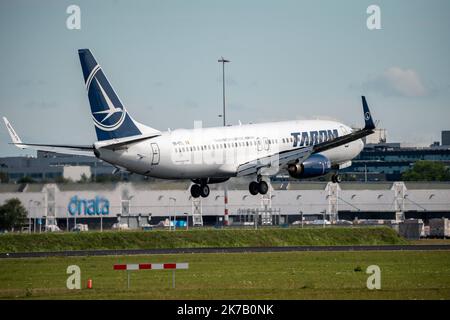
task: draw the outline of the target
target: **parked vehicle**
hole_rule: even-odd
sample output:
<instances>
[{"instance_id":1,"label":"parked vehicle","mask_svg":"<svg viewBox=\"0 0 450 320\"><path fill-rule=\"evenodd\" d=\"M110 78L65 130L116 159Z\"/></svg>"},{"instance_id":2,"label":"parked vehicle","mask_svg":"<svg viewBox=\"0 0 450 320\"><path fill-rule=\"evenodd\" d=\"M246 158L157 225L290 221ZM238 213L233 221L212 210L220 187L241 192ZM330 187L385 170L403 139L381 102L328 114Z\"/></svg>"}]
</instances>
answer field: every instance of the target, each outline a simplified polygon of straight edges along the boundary
<instances>
[{"instance_id":1,"label":"parked vehicle","mask_svg":"<svg viewBox=\"0 0 450 320\"><path fill-rule=\"evenodd\" d=\"M112 229L119 230L129 230L129 228L128 224L122 223L115 223L114 225L113 223Z\"/></svg>"},{"instance_id":2,"label":"parked vehicle","mask_svg":"<svg viewBox=\"0 0 450 320\"><path fill-rule=\"evenodd\" d=\"M320 219L316 220L314 220L309 224L316 225L321 225L326 224L324 225L329 225L331 224L330 221L326 220L325 221Z\"/></svg>"},{"instance_id":3,"label":"parked vehicle","mask_svg":"<svg viewBox=\"0 0 450 320\"><path fill-rule=\"evenodd\" d=\"M49 225L45 226L45 231L48 232L57 232L61 231L59 227L56 225Z\"/></svg>"},{"instance_id":4,"label":"parked vehicle","mask_svg":"<svg viewBox=\"0 0 450 320\"><path fill-rule=\"evenodd\" d=\"M353 225L353 222L346 220L338 220L337 222L336 220L336 225Z\"/></svg>"},{"instance_id":5,"label":"parked vehicle","mask_svg":"<svg viewBox=\"0 0 450 320\"><path fill-rule=\"evenodd\" d=\"M81 232L88 231L88 225L86 224L76 224L72 230L72 231L77 232Z\"/></svg>"}]
</instances>

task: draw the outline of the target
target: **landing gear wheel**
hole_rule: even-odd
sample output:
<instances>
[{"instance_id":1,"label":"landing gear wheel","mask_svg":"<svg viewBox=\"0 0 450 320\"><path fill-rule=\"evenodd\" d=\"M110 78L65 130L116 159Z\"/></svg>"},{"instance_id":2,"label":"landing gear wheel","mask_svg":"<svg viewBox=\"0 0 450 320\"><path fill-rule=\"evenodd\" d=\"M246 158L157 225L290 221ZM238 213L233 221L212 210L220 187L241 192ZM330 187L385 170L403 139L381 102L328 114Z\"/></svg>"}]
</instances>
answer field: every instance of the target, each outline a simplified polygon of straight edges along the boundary
<instances>
[{"instance_id":1,"label":"landing gear wheel","mask_svg":"<svg viewBox=\"0 0 450 320\"><path fill-rule=\"evenodd\" d=\"M332 177L332 182L335 183L340 183L342 180L340 175L336 173L337 174L333 174Z\"/></svg>"},{"instance_id":2,"label":"landing gear wheel","mask_svg":"<svg viewBox=\"0 0 450 320\"><path fill-rule=\"evenodd\" d=\"M257 195L259 192L259 185L256 181L252 181L249 185L249 190L250 194L255 195Z\"/></svg>"},{"instance_id":3,"label":"landing gear wheel","mask_svg":"<svg viewBox=\"0 0 450 320\"><path fill-rule=\"evenodd\" d=\"M259 193L263 195L267 193L269 188L267 183L264 181L260 181L258 184L258 189Z\"/></svg>"},{"instance_id":4,"label":"landing gear wheel","mask_svg":"<svg viewBox=\"0 0 450 320\"><path fill-rule=\"evenodd\" d=\"M210 193L210 189L208 185L204 185L200 186L200 195L204 198L208 197Z\"/></svg>"},{"instance_id":5,"label":"landing gear wheel","mask_svg":"<svg viewBox=\"0 0 450 320\"><path fill-rule=\"evenodd\" d=\"M197 184L193 184L195 185L192 185L190 190L191 194L191 195L193 198L197 198L200 197L201 193L201 187Z\"/></svg>"}]
</instances>

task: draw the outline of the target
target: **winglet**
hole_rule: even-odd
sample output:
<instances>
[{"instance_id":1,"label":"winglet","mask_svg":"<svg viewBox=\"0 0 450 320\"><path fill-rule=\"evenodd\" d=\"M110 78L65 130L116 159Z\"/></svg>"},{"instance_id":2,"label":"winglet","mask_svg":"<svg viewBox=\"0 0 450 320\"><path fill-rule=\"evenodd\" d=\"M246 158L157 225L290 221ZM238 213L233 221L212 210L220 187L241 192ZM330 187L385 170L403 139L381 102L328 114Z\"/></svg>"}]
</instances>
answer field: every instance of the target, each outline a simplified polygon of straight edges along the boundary
<instances>
[{"instance_id":1,"label":"winglet","mask_svg":"<svg viewBox=\"0 0 450 320\"><path fill-rule=\"evenodd\" d=\"M367 130L371 130L375 129L375 125L368 106L365 96L362 96L363 111L364 113L365 127L363 128Z\"/></svg>"},{"instance_id":2,"label":"winglet","mask_svg":"<svg viewBox=\"0 0 450 320\"><path fill-rule=\"evenodd\" d=\"M6 117L3 117L3 119L5 123L7 129L13 143L13 144L18 145L22 144L22 141L13 128Z\"/></svg>"}]
</instances>

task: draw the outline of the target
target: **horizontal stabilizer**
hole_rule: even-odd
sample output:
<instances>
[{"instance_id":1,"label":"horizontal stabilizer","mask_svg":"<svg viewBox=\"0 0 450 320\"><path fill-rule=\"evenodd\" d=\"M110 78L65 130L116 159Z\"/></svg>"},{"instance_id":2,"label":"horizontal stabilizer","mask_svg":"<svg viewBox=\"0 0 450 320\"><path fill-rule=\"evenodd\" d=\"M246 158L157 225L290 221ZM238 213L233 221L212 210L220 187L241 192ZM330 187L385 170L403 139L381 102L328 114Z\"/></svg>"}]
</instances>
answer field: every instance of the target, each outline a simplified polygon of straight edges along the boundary
<instances>
[{"instance_id":1,"label":"horizontal stabilizer","mask_svg":"<svg viewBox=\"0 0 450 320\"><path fill-rule=\"evenodd\" d=\"M7 128L8 132L14 145L21 149L29 149L43 151L59 153L66 154L80 155L89 156L94 156L94 147L91 145L74 145L46 144L24 143L20 138L6 117L3 117L3 119Z\"/></svg>"}]
</instances>

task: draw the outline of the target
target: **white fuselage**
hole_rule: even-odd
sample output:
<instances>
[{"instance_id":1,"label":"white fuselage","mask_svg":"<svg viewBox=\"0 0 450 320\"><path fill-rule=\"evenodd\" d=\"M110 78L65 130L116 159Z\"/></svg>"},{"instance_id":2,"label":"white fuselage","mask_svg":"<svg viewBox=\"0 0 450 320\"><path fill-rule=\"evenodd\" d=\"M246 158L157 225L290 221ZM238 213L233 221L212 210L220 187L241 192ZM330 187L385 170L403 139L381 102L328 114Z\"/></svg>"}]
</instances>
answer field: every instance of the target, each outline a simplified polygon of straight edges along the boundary
<instances>
[{"instance_id":1,"label":"white fuselage","mask_svg":"<svg viewBox=\"0 0 450 320\"><path fill-rule=\"evenodd\" d=\"M351 128L339 122L320 120L289 121L194 129L180 129L164 132L159 136L131 144L113 150L102 148L98 149L100 158L115 165L125 168L131 172L159 178L172 179L223 178L236 176L238 166L252 160L307 145L316 144L331 139L336 135L341 136L352 132ZM332 165L337 165L345 163L351 160L359 154L363 148L363 143L360 139L347 144L320 153L329 159Z\"/></svg>"}]
</instances>

